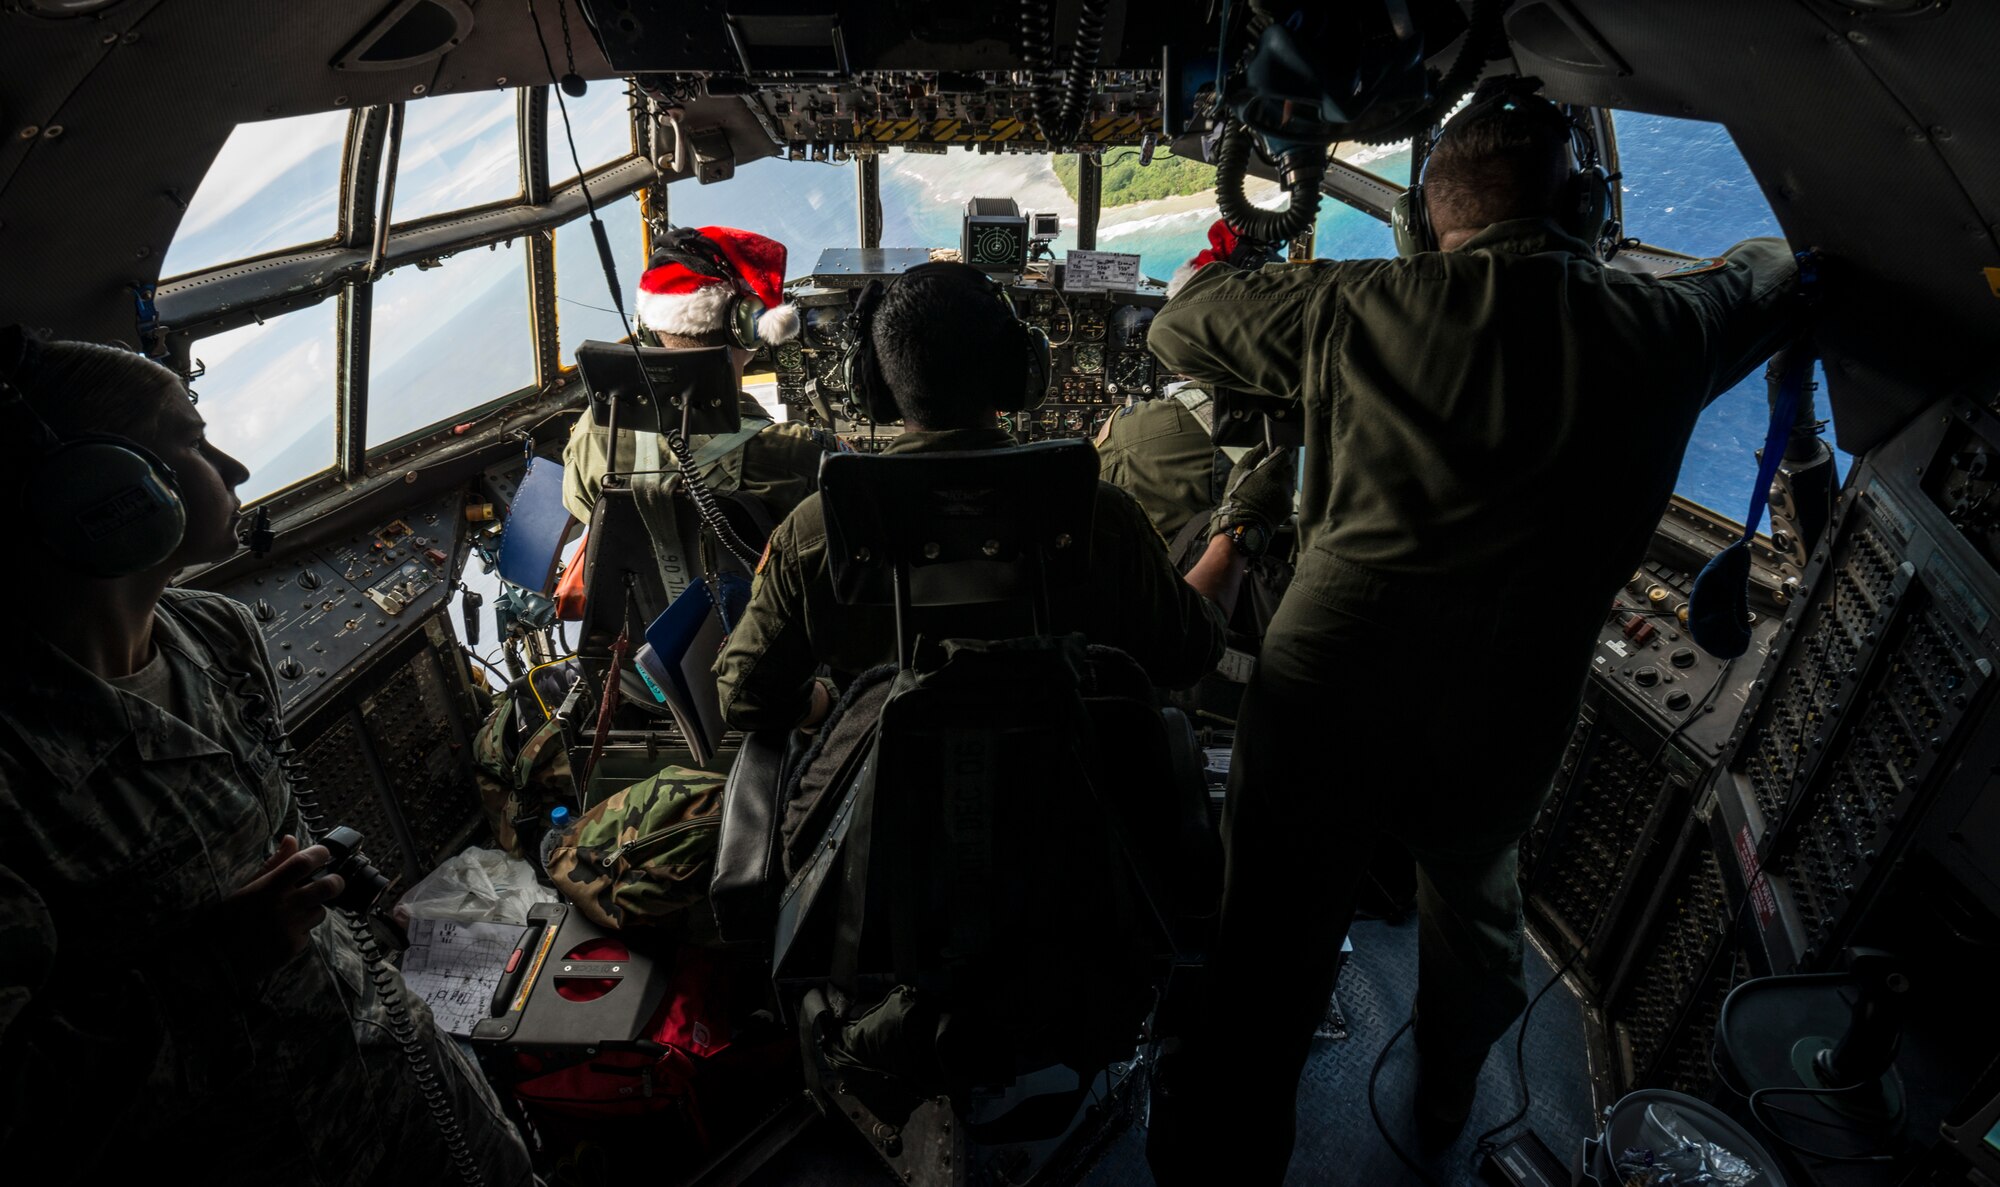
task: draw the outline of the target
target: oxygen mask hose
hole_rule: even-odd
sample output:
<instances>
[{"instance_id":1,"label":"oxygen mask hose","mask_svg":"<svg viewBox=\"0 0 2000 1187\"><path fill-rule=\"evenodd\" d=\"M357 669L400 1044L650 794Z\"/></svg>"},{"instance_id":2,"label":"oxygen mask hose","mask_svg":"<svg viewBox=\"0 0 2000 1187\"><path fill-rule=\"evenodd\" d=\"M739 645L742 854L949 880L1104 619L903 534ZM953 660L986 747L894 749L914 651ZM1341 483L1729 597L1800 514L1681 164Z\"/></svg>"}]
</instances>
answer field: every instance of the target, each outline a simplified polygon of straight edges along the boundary
<instances>
[{"instance_id":1,"label":"oxygen mask hose","mask_svg":"<svg viewBox=\"0 0 2000 1187\"><path fill-rule=\"evenodd\" d=\"M1244 238L1272 244L1290 240L1313 226L1321 203L1320 185L1327 170L1326 145L1299 145L1286 150L1280 157L1281 178L1290 198L1284 210L1268 210L1252 205L1245 193L1244 184L1253 135L1242 123L1231 118L1224 129L1217 152L1215 183L1218 211L1229 226Z\"/></svg>"}]
</instances>

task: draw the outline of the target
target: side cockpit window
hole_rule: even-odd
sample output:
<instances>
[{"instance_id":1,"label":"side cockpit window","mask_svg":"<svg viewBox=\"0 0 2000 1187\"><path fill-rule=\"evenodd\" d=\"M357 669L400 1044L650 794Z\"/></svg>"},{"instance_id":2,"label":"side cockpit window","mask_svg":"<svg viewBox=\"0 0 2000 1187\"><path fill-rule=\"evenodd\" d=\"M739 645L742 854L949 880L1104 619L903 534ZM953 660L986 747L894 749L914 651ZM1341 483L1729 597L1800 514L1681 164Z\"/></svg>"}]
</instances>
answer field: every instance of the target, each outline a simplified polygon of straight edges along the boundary
<instances>
[{"instance_id":1,"label":"side cockpit window","mask_svg":"<svg viewBox=\"0 0 2000 1187\"><path fill-rule=\"evenodd\" d=\"M1614 116L1625 233L1648 244L1696 256L1712 256L1749 237L1784 235L1774 213L1725 127L1719 124L1621 111ZM1676 488L1677 493L1739 522L1746 510L1769 417L1766 385L1761 367L1706 408L1689 443ZM1823 377L1816 398L1821 418L1828 416ZM1843 476L1851 459L1836 447L1836 467Z\"/></svg>"},{"instance_id":2,"label":"side cockpit window","mask_svg":"<svg viewBox=\"0 0 2000 1187\"><path fill-rule=\"evenodd\" d=\"M240 124L229 137L193 195L175 195L188 205L163 262L162 277L175 277L285 249L332 241L337 232L342 155L350 116L346 110Z\"/></svg>"},{"instance_id":3,"label":"side cockpit window","mask_svg":"<svg viewBox=\"0 0 2000 1187\"><path fill-rule=\"evenodd\" d=\"M329 301L200 339L191 352L202 370L191 382L211 440L249 467L250 477L238 490L247 503L329 469L335 462L335 304Z\"/></svg>"}]
</instances>

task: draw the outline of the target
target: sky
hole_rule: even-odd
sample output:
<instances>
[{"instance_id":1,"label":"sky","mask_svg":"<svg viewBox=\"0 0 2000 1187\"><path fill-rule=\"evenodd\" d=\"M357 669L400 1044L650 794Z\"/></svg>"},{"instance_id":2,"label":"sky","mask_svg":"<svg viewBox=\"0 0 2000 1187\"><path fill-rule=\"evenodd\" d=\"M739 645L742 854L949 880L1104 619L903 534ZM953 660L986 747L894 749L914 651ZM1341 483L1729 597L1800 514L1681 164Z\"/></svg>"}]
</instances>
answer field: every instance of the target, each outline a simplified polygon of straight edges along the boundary
<instances>
[{"instance_id":1,"label":"sky","mask_svg":"<svg viewBox=\"0 0 2000 1187\"><path fill-rule=\"evenodd\" d=\"M408 265L382 277L375 292L368 438L371 446L438 423L532 382L533 366L524 244L461 252L430 271ZM192 351L208 369L194 384L217 439L254 469L245 494L254 498L321 470L333 462L334 302L200 340ZM167 276L332 236L346 112L242 125L224 147L196 195L165 260ZM1617 119L1628 231L1660 246L1709 255L1749 235L1776 233L1776 221L1724 129L1717 125L1629 114ZM436 97L409 105L394 209L397 222L518 195L514 91ZM744 225L789 245L788 275L808 275L825 247L858 243L854 165L766 160L741 166L731 181L705 186L689 181L671 187L670 216L679 225ZM956 246L963 203L971 196L1012 195L1024 211L1055 210L1064 219L1058 254L1074 245L1075 210L1045 157L953 151L945 155L892 152L883 158L884 246ZM1742 514L1765 421L1763 382L1758 373L1710 406L1690 446L1681 491L1728 514ZM1140 254L1143 274L1163 279L1202 245L1216 214L1211 193L1103 211L1097 248ZM586 222L557 228L558 330L565 359L584 338L613 339L622 333ZM580 158L587 170L630 150L624 88L600 83L567 104ZM1318 220L1317 254L1331 258L1380 256L1394 251L1386 223L1329 198ZM627 197L603 208L624 294L632 292L644 263L637 200ZM1407 145L1342 154L1393 181L1408 174ZM561 182L575 172L552 105L550 171ZM1276 190L1251 184L1252 200L1274 201Z\"/></svg>"}]
</instances>

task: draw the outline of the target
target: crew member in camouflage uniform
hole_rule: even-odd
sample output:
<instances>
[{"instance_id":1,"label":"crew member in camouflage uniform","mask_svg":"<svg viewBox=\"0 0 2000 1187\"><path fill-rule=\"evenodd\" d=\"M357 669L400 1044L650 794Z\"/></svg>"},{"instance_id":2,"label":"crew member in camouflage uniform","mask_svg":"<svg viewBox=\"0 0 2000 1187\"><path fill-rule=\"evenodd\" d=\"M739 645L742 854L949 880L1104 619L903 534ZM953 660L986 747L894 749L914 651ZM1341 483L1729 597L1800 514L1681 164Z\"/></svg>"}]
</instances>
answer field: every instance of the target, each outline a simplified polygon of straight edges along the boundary
<instances>
[{"instance_id":1,"label":"crew member in camouflage uniform","mask_svg":"<svg viewBox=\"0 0 2000 1187\"><path fill-rule=\"evenodd\" d=\"M64 438L112 431L151 450L175 477L186 526L168 560L123 576L95 577L54 562L39 565L35 620L0 706L0 1158L19 1175L54 1166L73 1181L110 1181L112 1174L180 1175L205 1184L530 1183L528 1154L488 1086L389 967L368 965L346 915L327 911L341 878L308 879L329 857L309 834L271 745L278 691L248 609L222 596L167 586L177 569L230 556L243 466L210 443L182 383L168 370L124 350L76 343L24 344L0 338L0 374L20 396L4 392L11 474L24 473L34 413ZM434 1113L390 1021L402 1009L438 1093ZM7 492L16 525L30 512L27 490ZM447 1148L446 1127L461 1134L465 1158L456 1164Z\"/></svg>"},{"instance_id":2,"label":"crew member in camouflage uniform","mask_svg":"<svg viewBox=\"0 0 2000 1187\"><path fill-rule=\"evenodd\" d=\"M1218 386L1303 402L1306 444L1300 504L1301 557L1243 701L1225 817L1226 889L1204 1023L1163 1078L1152 1134L1154 1170L1162 1182L1280 1182L1292 1149L1297 1080L1326 1007L1358 880L1379 831L1404 840L1421 866L1417 1121L1425 1146L1440 1148L1464 1128L1485 1054L1525 1005L1517 847L1556 773L1606 606L1646 552L1700 410L1773 350L1794 325L1794 259L1783 242L1758 239L1660 278L1610 267L1557 219L1571 164L1567 116L1519 87L1483 94L1448 126L1430 158L1425 185L1438 246L1403 259L1202 268L1152 323L1149 344L1167 368Z\"/></svg>"},{"instance_id":3,"label":"crew member in camouflage uniform","mask_svg":"<svg viewBox=\"0 0 2000 1187\"><path fill-rule=\"evenodd\" d=\"M821 455L838 446L831 433L796 423L774 423L769 412L749 393L738 393L742 427L736 434L689 438L697 470L711 490L721 493L741 492L757 498L773 523L781 520L816 488ZM636 304L641 340L677 349L728 346L739 386L753 352L733 347L726 319L736 289L725 280L699 271L663 252L641 278ZM775 344L796 339L800 329L795 308L782 302L787 253L783 245L762 235L725 227L698 228L718 249L736 275L767 307L757 321L759 341ZM609 472L608 429L595 424L587 410L574 425L564 453L564 504L577 519L588 524L604 475ZM678 469L662 436L654 457L636 462L634 439L620 430L619 471Z\"/></svg>"}]
</instances>

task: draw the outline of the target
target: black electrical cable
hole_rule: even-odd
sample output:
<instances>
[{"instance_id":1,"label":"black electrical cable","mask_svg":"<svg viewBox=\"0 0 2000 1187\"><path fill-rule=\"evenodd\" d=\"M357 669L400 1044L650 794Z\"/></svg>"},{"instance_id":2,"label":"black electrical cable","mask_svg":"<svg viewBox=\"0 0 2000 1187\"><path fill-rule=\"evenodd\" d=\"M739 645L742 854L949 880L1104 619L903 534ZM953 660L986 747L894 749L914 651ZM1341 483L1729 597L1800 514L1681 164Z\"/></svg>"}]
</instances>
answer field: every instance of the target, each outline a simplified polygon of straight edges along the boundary
<instances>
[{"instance_id":1,"label":"black electrical cable","mask_svg":"<svg viewBox=\"0 0 2000 1187\"><path fill-rule=\"evenodd\" d=\"M1100 53L1108 0L1083 0L1079 13L1077 30L1059 118L1060 135L1065 144L1076 142L1080 135L1083 120L1088 111L1090 90Z\"/></svg>"},{"instance_id":2,"label":"black electrical cable","mask_svg":"<svg viewBox=\"0 0 2000 1187\"><path fill-rule=\"evenodd\" d=\"M1452 65L1441 74L1434 71L1431 83L1432 101L1418 110L1377 127L1363 121L1348 131L1348 139L1371 145L1384 145L1418 137L1428 128L1441 122L1475 85L1486 65L1505 43L1501 30L1501 19L1514 0L1475 0L1464 42Z\"/></svg>"},{"instance_id":3,"label":"black electrical cable","mask_svg":"<svg viewBox=\"0 0 2000 1187\"><path fill-rule=\"evenodd\" d=\"M1378 1131L1397 1158L1427 1187L1438 1187L1436 1179L1404 1151L1390 1134L1380 1114L1377 1102L1376 1088L1380 1073L1390 1052L1405 1033L1411 1030L1415 1020L1413 1016L1402 1024L1379 1053L1369 1076L1367 1095L1370 1112Z\"/></svg>"},{"instance_id":4,"label":"black electrical cable","mask_svg":"<svg viewBox=\"0 0 2000 1187\"><path fill-rule=\"evenodd\" d=\"M561 87L553 90L581 193L611 297L634 355L649 404L656 409L662 407L628 315L608 236L586 182ZM703 522L746 571L755 568L760 550L750 548L727 519L699 474L686 438L676 428L662 424L662 435L680 470L685 488ZM553 61L532 0L526 3L546 70L555 78ZM714 596L715 604L721 605L720 596Z\"/></svg>"},{"instance_id":5,"label":"black electrical cable","mask_svg":"<svg viewBox=\"0 0 2000 1187\"><path fill-rule=\"evenodd\" d=\"M1525 1036L1535 1007L1575 965L1583 950L1578 944L1529 1002L1520 1018L1516 1046L1516 1073L1522 1099L1518 1110L1504 1122L1481 1133L1475 1140L1473 1155L1475 1160L1495 1152L1501 1145L1493 1140L1525 1119L1531 1107L1532 1095L1525 1069ZM1724 685L1734 660L1725 663L1702 697L1666 737L1634 779L1642 778L1657 766L1688 725L1711 705ZM1596 927L1607 904L1600 904L1599 913L1585 930L1586 935ZM1751 897L1747 887L1743 905L1739 904L1739 912Z\"/></svg>"},{"instance_id":6,"label":"black electrical cable","mask_svg":"<svg viewBox=\"0 0 2000 1187\"><path fill-rule=\"evenodd\" d=\"M1021 0L1021 58L1026 65L1032 90L1032 106L1038 130L1047 146L1054 148L1060 130L1062 110L1056 92L1053 74L1054 54L1054 0Z\"/></svg>"},{"instance_id":7,"label":"black electrical cable","mask_svg":"<svg viewBox=\"0 0 2000 1187\"><path fill-rule=\"evenodd\" d=\"M380 949L364 913L333 906L350 933L383 1006L391 1032L421 1093L461 1182L476 1187L482 1179L459 1120L446 1093L440 1073L408 1007L401 977ZM223 670L243 704L244 717L255 728L276 759L308 831L316 836L327 830L327 820L299 756L271 698L257 687L257 677L252 673Z\"/></svg>"},{"instance_id":8,"label":"black electrical cable","mask_svg":"<svg viewBox=\"0 0 2000 1187\"><path fill-rule=\"evenodd\" d=\"M498 688L503 689L511 682L509 677L495 665L468 646L461 645L461 648L467 657L475 662L499 679L500 683Z\"/></svg>"},{"instance_id":9,"label":"black electrical cable","mask_svg":"<svg viewBox=\"0 0 2000 1187\"><path fill-rule=\"evenodd\" d=\"M1500 1144L1492 1140L1525 1119L1531 1107L1532 1097L1525 1069L1525 1038L1535 1007L1562 979L1574 966L1583 951L1582 945L1573 947L1569 955L1528 1003L1519 1022L1515 1054L1517 1081L1521 1095L1521 1103L1516 1112L1503 1122L1479 1134L1475 1140L1473 1155L1475 1160L1497 1150Z\"/></svg>"},{"instance_id":10,"label":"black electrical cable","mask_svg":"<svg viewBox=\"0 0 2000 1187\"><path fill-rule=\"evenodd\" d=\"M1776 1086L1755 1090L1748 1095L1748 1109L1751 1117L1777 1142L1801 1156L1822 1162L1844 1164L1870 1164L1896 1161L1907 1148L1907 1143L1894 1152L1886 1151L1864 1154L1834 1154L1803 1145L1785 1136L1760 1113L1759 1107L1764 1098L1776 1096L1829 1096L1840 1095L1875 1086L1873 1080L1840 1088L1824 1088Z\"/></svg>"}]
</instances>

